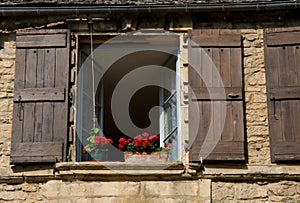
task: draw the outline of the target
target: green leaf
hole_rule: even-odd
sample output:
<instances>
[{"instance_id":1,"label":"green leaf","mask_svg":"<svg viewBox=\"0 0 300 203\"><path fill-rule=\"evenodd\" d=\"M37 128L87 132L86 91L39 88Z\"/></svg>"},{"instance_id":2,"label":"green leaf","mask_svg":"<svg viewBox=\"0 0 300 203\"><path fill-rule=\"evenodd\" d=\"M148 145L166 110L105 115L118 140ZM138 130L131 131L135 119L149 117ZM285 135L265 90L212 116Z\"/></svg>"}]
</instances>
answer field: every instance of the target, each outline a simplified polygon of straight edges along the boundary
<instances>
[{"instance_id":1,"label":"green leaf","mask_svg":"<svg viewBox=\"0 0 300 203\"><path fill-rule=\"evenodd\" d=\"M95 127L96 128L92 128L92 132L95 134L96 134L101 130L99 128Z\"/></svg>"}]
</instances>

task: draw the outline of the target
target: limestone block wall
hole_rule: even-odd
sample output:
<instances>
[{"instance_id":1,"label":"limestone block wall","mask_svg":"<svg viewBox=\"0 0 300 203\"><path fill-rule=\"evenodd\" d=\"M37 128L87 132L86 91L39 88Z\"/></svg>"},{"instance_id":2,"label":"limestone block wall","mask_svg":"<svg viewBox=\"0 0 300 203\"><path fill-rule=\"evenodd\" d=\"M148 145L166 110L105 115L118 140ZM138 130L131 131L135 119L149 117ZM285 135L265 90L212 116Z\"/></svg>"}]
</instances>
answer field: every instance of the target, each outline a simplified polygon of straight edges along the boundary
<instances>
[{"instance_id":1,"label":"limestone block wall","mask_svg":"<svg viewBox=\"0 0 300 203\"><path fill-rule=\"evenodd\" d=\"M279 181L281 182L271 183L260 182L256 183L235 183L213 182L212 185L212 202L240 202L238 203L247 202L287 202L296 203L300 201L300 192L299 190L300 186L300 182L286 181Z\"/></svg>"},{"instance_id":2,"label":"limestone block wall","mask_svg":"<svg viewBox=\"0 0 300 203\"><path fill-rule=\"evenodd\" d=\"M10 140L12 128L12 122L13 100L14 78L15 52L15 36L12 34L5 34L1 33L0 36L0 174L3 175L8 174L8 171L10 171L9 166L10 144Z\"/></svg>"},{"instance_id":3,"label":"limestone block wall","mask_svg":"<svg viewBox=\"0 0 300 203\"><path fill-rule=\"evenodd\" d=\"M263 37L263 30L261 29L259 30L243 30L242 33L244 40L243 39L244 53L244 79L246 110L245 108L246 116L247 142L248 150L248 154L249 164L271 164L270 155L270 145L268 127L268 116L267 105L265 68L264 67L264 60Z\"/></svg>"},{"instance_id":4,"label":"limestone block wall","mask_svg":"<svg viewBox=\"0 0 300 203\"><path fill-rule=\"evenodd\" d=\"M53 180L43 184L39 183L28 184L28 183L14 185L0 184L0 202L50 202L73 203L90 203L94 202L127 203L139 202L152 203L176 203L180 202L197 203L203 202L206 203L210 202L210 180L178 181L173 182L155 181L129 182L128 181L118 182L114 181L110 182L97 182L69 181Z\"/></svg>"},{"instance_id":5,"label":"limestone block wall","mask_svg":"<svg viewBox=\"0 0 300 203\"><path fill-rule=\"evenodd\" d=\"M247 203L254 202L300 202L300 170L298 165L280 165L272 164L270 158L270 148L266 96L266 84L264 63L263 34L263 29L242 29L244 62L244 80L247 146L248 162L242 165L224 165L220 164L210 165L205 165L205 171L198 174L188 172L188 165L180 178L175 178L168 180L156 180L161 177L152 178L155 180L145 180L139 177L130 181L124 180L123 176L111 178L104 181L85 181L74 176L62 178L57 173L53 173L53 168L42 169L39 167L14 170L9 164L10 146L10 139L12 128L13 91L15 58L15 34L2 32L0 36L0 202L106 202L148 202L152 203L161 202L207 203L212 202L243 202ZM188 139L188 131L187 126L188 114L186 99L183 94L188 89L183 85L188 82L186 65L183 61L181 65L182 77L182 124L183 140ZM186 50L182 50L181 56L187 56ZM183 162L187 163L187 156L183 157ZM92 177L89 171L83 174ZM185 38L181 35L181 41ZM182 43L183 47L187 44Z\"/></svg>"}]
</instances>

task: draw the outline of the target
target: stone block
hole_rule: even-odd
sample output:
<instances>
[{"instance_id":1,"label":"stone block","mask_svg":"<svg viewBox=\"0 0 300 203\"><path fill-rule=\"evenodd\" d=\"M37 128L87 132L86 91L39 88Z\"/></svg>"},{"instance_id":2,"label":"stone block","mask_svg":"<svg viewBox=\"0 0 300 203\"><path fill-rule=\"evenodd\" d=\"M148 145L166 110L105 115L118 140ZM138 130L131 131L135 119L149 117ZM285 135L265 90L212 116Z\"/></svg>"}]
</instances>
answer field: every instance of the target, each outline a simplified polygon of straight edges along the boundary
<instances>
[{"instance_id":1,"label":"stone block","mask_svg":"<svg viewBox=\"0 0 300 203\"><path fill-rule=\"evenodd\" d=\"M92 197L95 196L131 196L138 195L140 192L140 183L138 182L91 182L93 183L85 184L86 192L86 193Z\"/></svg>"},{"instance_id":2,"label":"stone block","mask_svg":"<svg viewBox=\"0 0 300 203\"><path fill-rule=\"evenodd\" d=\"M53 180L49 181L44 185L41 188L41 194L47 199L56 199L58 195L62 195L60 193L60 189L63 184L64 183L60 180Z\"/></svg>"},{"instance_id":3,"label":"stone block","mask_svg":"<svg viewBox=\"0 0 300 203\"><path fill-rule=\"evenodd\" d=\"M181 181L171 182L151 181L149 182L145 182L145 196L170 196L185 195L196 196L198 195L199 185L197 181Z\"/></svg>"},{"instance_id":4,"label":"stone block","mask_svg":"<svg viewBox=\"0 0 300 203\"><path fill-rule=\"evenodd\" d=\"M211 197L211 180L209 179L201 179L200 181L199 179L199 184L200 194L199 192L200 198L206 199L206 198L210 199Z\"/></svg>"},{"instance_id":5,"label":"stone block","mask_svg":"<svg viewBox=\"0 0 300 203\"><path fill-rule=\"evenodd\" d=\"M103 197L101 198L95 198L91 199L93 200L93 203L99 203L97 202L102 203L102 202L105 203L130 203L134 202L135 198L131 199L130 198L128 202L127 200L123 198L113 197ZM138 197L137 199L139 199ZM79 201L78 203L80 203Z\"/></svg>"},{"instance_id":6,"label":"stone block","mask_svg":"<svg viewBox=\"0 0 300 203\"><path fill-rule=\"evenodd\" d=\"M245 39L249 41L254 41L258 39L259 38L257 34L256 33L254 34L248 34L244 35Z\"/></svg>"},{"instance_id":7,"label":"stone block","mask_svg":"<svg viewBox=\"0 0 300 203\"><path fill-rule=\"evenodd\" d=\"M247 103L246 108L248 110L264 110L266 113L267 115L267 104L263 103Z\"/></svg>"},{"instance_id":8,"label":"stone block","mask_svg":"<svg viewBox=\"0 0 300 203\"><path fill-rule=\"evenodd\" d=\"M256 48L252 47L248 48L245 48L244 51L244 57L246 57L253 56L257 54L257 52Z\"/></svg>"},{"instance_id":9,"label":"stone block","mask_svg":"<svg viewBox=\"0 0 300 203\"><path fill-rule=\"evenodd\" d=\"M257 92L266 93L266 87L264 86L250 86L246 85L245 87L245 91L248 92Z\"/></svg>"},{"instance_id":10,"label":"stone block","mask_svg":"<svg viewBox=\"0 0 300 203\"><path fill-rule=\"evenodd\" d=\"M146 198L144 202L147 203L182 203L187 202L183 199L185 198Z\"/></svg>"},{"instance_id":11,"label":"stone block","mask_svg":"<svg viewBox=\"0 0 300 203\"><path fill-rule=\"evenodd\" d=\"M283 182L270 184L269 186L269 190L270 194L274 195L275 196L291 196L295 195L297 190L297 186L294 182L284 181Z\"/></svg>"},{"instance_id":12,"label":"stone block","mask_svg":"<svg viewBox=\"0 0 300 203\"><path fill-rule=\"evenodd\" d=\"M252 86L259 85L264 85L266 84L266 80L265 75L263 72L257 72L255 73L254 73L250 75L248 75L248 77L246 79L245 83L246 83Z\"/></svg>"},{"instance_id":13,"label":"stone block","mask_svg":"<svg viewBox=\"0 0 300 203\"><path fill-rule=\"evenodd\" d=\"M41 194L37 193L29 193L28 195L28 199L32 200L34 202L38 201L42 201L43 200L43 196Z\"/></svg>"},{"instance_id":14,"label":"stone block","mask_svg":"<svg viewBox=\"0 0 300 203\"><path fill-rule=\"evenodd\" d=\"M4 44L4 49L6 50L10 49L15 50L16 48L16 42L14 41L5 41Z\"/></svg>"},{"instance_id":15,"label":"stone block","mask_svg":"<svg viewBox=\"0 0 300 203\"><path fill-rule=\"evenodd\" d=\"M250 48L251 47L251 43L247 40L244 40L243 43L243 47L246 48Z\"/></svg>"},{"instance_id":16,"label":"stone block","mask_svg":"<svg viewBox=\"0 0 300 203\"><path fill-rule=\"evenodd\" d=\"M261 113L256 111L256 112L260 114L256 114L251 112L247 114L246 113L246 118L247 122L251 123L256 122L261 122L266 121L267 115L265 115Z\"/></svg>"},{"instance_id":17,"label":"stone block","mask_svg":"<svg viewBox=\"0 0 300 203\"><path fill-rule=\"evenodd\" d=\"M257 126L251 126L247 127L247 132L248 136L255 135L267 135L269 134L269 130L267 126L259 126L255 125Z\"/></svg>"},{"instance_id":18,"label":"stone block","mask_svg":"<svg viewBox=\"0 0 300 203\"><path fill-rule=\"evenodd\" d=\"M12 60L2 60L4 61L0 61L0 69L3 68L12 68L14 65L14 61Z\"/></svg>"},{"instance_id":19,"label":"stone block","mask_svg":"<svg viewBox=\"0 0 300 203\"><path fill-rule=\"evenodd\" d=\"M232 201L234 198L235 192L234 188L234 184L232 183L213 182L212 182L212 202L221 202Z\"/></svg>"},{"instance_id":20,"label":"stone block","mask_svg":"<svg viewBox=\"0 0 300 203\"><path fill-rule=\"evenodd\" d=\"M36 192L38 190L38 186L34 184L26 184L22 185L22 190L26 192Z\"/></svg>"},{"instance_id":21,"label":"stone block","mask_svg":"<svg viewBox=\"0 0 300 203\"><path fill-rule=\"evenodd\" d=\"M12 201L13 200L25 200L26 198L26 193L25 193L21 191L8 191L4 192L0 192L0 200Z\"/></svg>"},{"instance_id":22,"label":"stone block","mask_svg":"<svg viewBox=\"0 0 300 203\"><path fill-rule=\"evenodd\" d=\"M268 197L268 192L266 187L265 186L261 186L256 184L236 184L235 186L235 190L236 198L239 200L245 200L260 199Z\"/></svg>"},{"instance_id":23,"label":"stone block","mask_svg":"<svg viewBox=\"0 0 300 203\"><path fill-rule=\"evenodd\" d=\"M292 201L292 198L291 197L279 196L270 196L269 198L269 202L277 202L275 203L279 202L283 202L286 203L286 202L290 203L288 202L294 203L296 202Z\"/></svg>"}]
</instances>

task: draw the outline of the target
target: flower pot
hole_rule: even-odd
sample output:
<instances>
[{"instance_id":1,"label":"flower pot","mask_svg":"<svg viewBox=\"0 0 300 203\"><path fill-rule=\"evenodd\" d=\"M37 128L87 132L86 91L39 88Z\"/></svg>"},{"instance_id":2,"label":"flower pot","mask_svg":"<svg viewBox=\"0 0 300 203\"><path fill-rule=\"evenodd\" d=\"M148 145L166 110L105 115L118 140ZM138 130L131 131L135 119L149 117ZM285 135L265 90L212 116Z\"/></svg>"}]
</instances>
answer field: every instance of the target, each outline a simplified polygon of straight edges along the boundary
<instances>
[{"instance_id":1,"label":"flower pot","mask_svg":"<svg viewBox=\"0 0 300 203\"><path fill-rule=\"evenodd\" d=\"M134 153L129 151L125 151L124 154L125 163L126 162L147 162L162 163L167 162L168 158L169 151L160 151L148 153Z\"/></svg>"},{"instance_id":2,"label":"flower pot","mask_svg":"<svg viewBox=\"0 0 300 203\"><path fill-rule=\"evenodd\" d=\"M93 151L95 152L90 153L91 161L104 161L108 160L108 149L100 149L102 150Z\"/></svg>"}]
</instances>

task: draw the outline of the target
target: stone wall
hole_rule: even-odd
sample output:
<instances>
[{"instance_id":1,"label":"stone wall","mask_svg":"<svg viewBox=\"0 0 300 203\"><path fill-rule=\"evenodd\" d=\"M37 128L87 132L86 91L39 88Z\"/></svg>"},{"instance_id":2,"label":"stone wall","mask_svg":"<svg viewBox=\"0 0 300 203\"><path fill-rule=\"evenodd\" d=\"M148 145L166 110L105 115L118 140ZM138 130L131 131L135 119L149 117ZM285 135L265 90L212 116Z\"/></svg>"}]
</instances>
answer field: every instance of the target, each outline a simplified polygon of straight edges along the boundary
<instances>
[{"instance_id":1,"label":"stone wall","mask_svg":"<svg viewBox=\"0 0 300 203\"><path fill-rule=\"evenodd\" d=\"M186 202L191 203L210 202L210 180L180 181L173 182L153 181L131 182L84 182L80 181L66 182L59 180L53 180L43 184L41 183L29 184L27 183L14 185L0 184L0 202L50 202L73 203L109 202L114 203L130 203L134 202L157 203L171 203Z\"/></svg>"},{"instance_id":2,"label":"stone wall","mask_svg":"<svg viewBox=\"0 0 300 203\"><path fill-rule=\"evenodd\" d=\"M300 201L300 193L299 189L300 187L300 183L289 181L281 181L283 182L271 183L262 182L254 183L236 183L228 182L230 183L218 182L212 182L212 198L213 202L240 202L238 203L246 202L250 203L251 202L291 202L296 203Z\"/></svg>"},{"instance_id":3,"label":"stone wall","mask_svg":"<svg viewBox=\"0 0 300 203\"><path fill-rule=\"evenodd\" d=\"M10 144L10 140L12 128L12 122L13 100L14 78L15 52L15 36L12 34L5 34L1 33L0 36L0 174L3 175L7 174L9 170L10 172L9 166Z\"/></svg>"},{"instance_id":4,"label":"stone wall","mask_svg":"<svg viewBox=\"0 0 300 203\"><path fill-rule=\"evenodd\" d=\"M198 174L186 165L184 171L169 180L162 180L170 174L164 172L158 176L149 173L146 180L139 176L131 176L130 182L126 177L117 174L113 171L99 169L91 171L69 169L67 177L60 173L54 173L53 166L49 167L38 166L34 167L14 168L9 164L10 144L10 139L12 127L13 89L15 57L15 34L2 32L0 36L0 202L125 202L172 202L194 203L199 202L243 202L247 203L254 202L300 202L300 167L296 165L280 165L272 164L270 160L270 151L266 97L266 85L263 48L263 29L242 29L244 53L244 77L246 105L246 127L248 158L245 164L224 164L205 165L205 170ZM187 117L187 101L182 93L182 109L183 139L188 139ZM183 78L181 91L186 93L187 73L187 64L182 60L181 67ZM218 25L214 24L213 27L224 27L233 26L226 24ZM185 27L193 27L192 22L184 22ZM96 178L101 179L102 175L106 177L106 181L95 181ZM181 57L187 56L186 49L182 49ZM81 163L73 162L69 164L75 167ZM183 157L183 162L187 164L187 156ZM184 33L180 41L184 41ZM183 42L182 47L187 47ZM81 174L80 178L75 174Z\"/></svg>"},{"instance_id":5,"label":"stone wall","mask_svg":"<svg viewBox=\"0 0 300 203\"><path fill-rule=\"evenodd\" d=\"M268 122L267 118L268 114L267 109L266 82L264 64L263 34L263 30L242 30L244 39L243 43L244 49L244 79L245 91L246 113L246 126L247 132L248 150L248 154L249 164L270 164L270 144L268 133Z\"/></svg>"}]
</instances>

